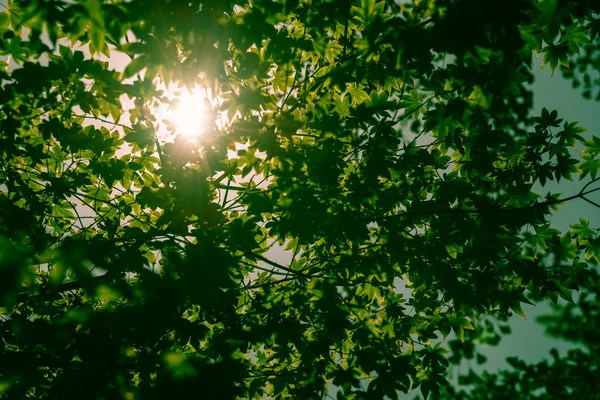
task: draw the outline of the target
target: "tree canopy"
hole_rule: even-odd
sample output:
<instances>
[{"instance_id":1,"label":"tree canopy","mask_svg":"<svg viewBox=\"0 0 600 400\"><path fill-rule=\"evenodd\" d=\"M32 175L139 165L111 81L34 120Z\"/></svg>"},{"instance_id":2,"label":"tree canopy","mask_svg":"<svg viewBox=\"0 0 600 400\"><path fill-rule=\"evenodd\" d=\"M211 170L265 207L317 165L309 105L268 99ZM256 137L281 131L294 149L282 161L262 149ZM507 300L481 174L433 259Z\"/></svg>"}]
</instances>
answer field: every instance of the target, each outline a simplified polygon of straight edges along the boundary
<instances>
[{"instance_id":1,"label":"tree canopy","mask_svg":"<svg viewBox=\"0 0 600 400\"><path fill-rule=\"evenodd\" d=\"M474 342L494 342L512 313L523 315L521 303L570 300L576 289L598 294L596 266L600 260L600 235L592 222L583 218L564 233L549 226L552 213L567 202L588 202L598 207L600 137L551 110L532 113L532 61L537 54L553 75L559 68L587 98L598 97L600 3L593 0L425 0L401 1L281 0L229 1L12 0L0 12L0 193L0 397L9 399L318 398L379 399L419 389L423 396L468 396L446 386L445 372L450 363L472 355ZM179 133L177 124L155 111L162 107L178 107L164 89L171 84L204 92L205 132L191 139ZM464 381L476 387L474 396L501 395L507 383L548 375L549 366L527 366L515 360L515 370L503 376L471 376ZM577 320L575 309L589 310L591 322L598 311L583 296L556 321ZM551 181L572 180L570 193L549 193L543 186ZM597 351L598 326L576 332ZM568 325L550 321L555 333L575 334ZM119 53L128 61L118 70L108 61ZM577 367L566 361L562 370L579 377ZM582 350L573 359L594 357ZM457 338L448 354L447 337Z\"/></svg>"},{"instance_id":2,"label":"tree canopy","mask_svg":"<svg viewBox=\"0 0 600 400\"><path fill-rule=\"evenodd\" d=\"M577 344L578 348L571 349L563 356L555 349L550 349L551 361L543 360L535 364L529 364L516 357L506 358L513 370L504 370L491 374L486 371L480 375L471 370L466 375L460 376L458 380L464 386L458 390L451 386L444 387L440 399L464 399L468 400L483 399L570 399L575 398L596 399L600 390L600 384L597 378L600 372L600 340L600 328L597 323L600 310L600 277L596 273L591 287L584 289L576 302L566 304L566 306L555 305L553 314L538 318L546 325L548 333L563 340ZM474 357L474 351L470 350L469 357Z\"/></svg>"}]
</instances>

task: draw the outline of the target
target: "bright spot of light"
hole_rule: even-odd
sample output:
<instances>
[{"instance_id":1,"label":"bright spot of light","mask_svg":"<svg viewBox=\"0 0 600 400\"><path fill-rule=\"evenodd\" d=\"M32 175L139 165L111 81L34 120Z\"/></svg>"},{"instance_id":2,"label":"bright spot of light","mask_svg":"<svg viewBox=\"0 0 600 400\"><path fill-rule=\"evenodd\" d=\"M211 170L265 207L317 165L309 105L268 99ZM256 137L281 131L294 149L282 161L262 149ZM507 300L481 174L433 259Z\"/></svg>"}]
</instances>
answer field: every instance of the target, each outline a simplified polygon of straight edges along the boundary
<instances>
[{"instance_id":1,"label":"bright spot of light","mask_svg":"<svg viewBox=\"0 0 600 400\"><path fill-rule=\"evenodd\" d=\"M165 118L172 121L175 126L175 132L189 138L193 138L203 133L207 128L208 121L206 113L205 102L206 97L203 89L198 88L192 92L185 91L176 97L176 99L170 107L165 113Z\"/></svg>"}]
</instances>

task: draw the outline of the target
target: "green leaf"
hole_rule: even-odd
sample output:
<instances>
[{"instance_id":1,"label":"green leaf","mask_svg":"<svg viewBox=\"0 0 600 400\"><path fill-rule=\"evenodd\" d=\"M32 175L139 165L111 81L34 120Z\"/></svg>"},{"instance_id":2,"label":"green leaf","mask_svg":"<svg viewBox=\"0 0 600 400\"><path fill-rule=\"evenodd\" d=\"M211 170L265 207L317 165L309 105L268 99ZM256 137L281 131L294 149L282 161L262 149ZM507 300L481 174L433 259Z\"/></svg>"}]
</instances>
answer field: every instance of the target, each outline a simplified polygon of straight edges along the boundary
<instances>
[{"instance_id":1,"label":"green leaf","mask_svg":"<svg viewBox=\"0 0 600 400\"><path fill-rule=\"evenodd\" d=\"M70 219L70 220L75 219L75 215L71 207L70 206L60 205L54 205L52 209L52 215L58 217Z\"/></svg>"},{"instance_id":2,"label":"green leaf","mask_svg":"<svg viewBox=\"0 0 600 400\"><path fill-rule=\"evenodd\" d=\"M589 225L590 221L589 219L585 220L580 217L579 223L571 224L571 228L574 234L580 239L592 239L595 235L595 231L591 229Z\"/></svg>"},{"instance_id":3,"label":"green leaf","mask_svg":"<svg viewBox=\"0 0 600 400\"><path fill-rule=\"evenodd\" d=\"M54 262L51 268L50 281L54 286L61 284L65 279L68 269L68 265L62 260L57 260L57 262Z\"/></svg>"},{"instance_id":4,"label":"green leaf","mask_svg":"<svg viewBox=\"0 0 600 400\"><path fill-rule=\"evenodd\" d=\"M4 33L4 31L8 28L10 21L10 15L8 12L4 11L5 12L0 12L0 33Z\"/></svg>"},{"instance_id":5,"label":"green leaf","mask_svg":"<svg viewBox=\"0 0 600 400\"><path fill-rule=\"evenodd\" d=\"M139 42L133 42L129 43L126 43L120 46L119 49L122 52L128 55L133 58L137 55L146 53L147 49L148 51L148 47L146 44Z\"/></svg>"},{"instance_id":6,"label":"green leaf","mask_svg":"<svg viewBox=\"0 0 600 400\"><path fill-rule=\"evenodd\" d=\"M559 64L563 64L565 67L569 67L568 47L563 44L557 45L550 44L542 49L542 53L544 53L544 56L542 64L542 68L549 64L551 72L553 76Z\"/></svg>"},{"instance_id":7,"label":"green leaf","mask_svg":"<svg viewBox=\"0 0 600 400\"><path fill-rule=\"evenodd\" d=\"M595 179L600 169L600 159L597 159L592 156L587 154L582 154L582 160L577 166L581 172L579 179L582 180L589 174L593 180Z\"/></svg>"},{"instance_id":8,"label":"green leaf","mask_svg":"<svg viewBox=\"0 0 600 400\"><path fill-rule=\"evenodd\" d=\"M486 109L490 107L491 103L491 99L484 93L483 89L479 86L475 86L472 91L468 98L469 101Z\"/></svg>"},{"instance_id":9,"label":"green leaf","mask_svg":"<svg viewBox=\"0 0 600 400\"><path fill-rule=\"evenodd\" d=\"M343 46L342 46L335 40L331 40L327 42L327 43L324 50L324 56L327 61L331 63L333 63L337 57L341 55L342 54Z\"/></svg>"},{"instance_id":10,"label":"green leaf","mask_svg":"<svg viewBox=\"0 0 600 400\"><path fill-rule=\"evenodd\" d=\"M128 130L124 138L126 142L134 143L141 147L145 147L152 144L154 141L154 127L146 127L142 125L137 125L132 129Z\"/></svg>"},{"instance_id":11,"label":"green leaf","mask_svg":"<svg viewBox=\"0 0 600 400\"><path fill-rule=\"evenodd\" d=\"M128 78L138 73L144 68L148 66L149 58L146 54L133 59L129 64L128 64L123 73L123 78Z\"/></svg>"},{"instance_id":12,"label":"green leaf","mask_svg":"<svg viewBox=\"0 0 600 400\"><path fill-rule=\"evenodd\" d=\"M570 52L579 54L580 50L580 45L585 44L590 44L590 39L586 34L583 27L576 24L574 24L567 28L562 40L567 41Z\"/></svg>"},{"instance_id":13,"label":"green leaf","mask_svg":"<svg viewBox=\"0 0 600 400\"><path fill-rule=\"evenodd\" d=\"M103 28L99 28L95 27L90 29L88 33L91 39L90 48L90 53L102 52L106 48L105 39L105 32Z\"/></svg>"},{"instance_id":14,"label":"green leaf","mask_svg":"<svg viewBox=\"0 0 600 400\"><path fill-rule=\"evenodd\" d=\"M459 320L460 325L465 329L473 330L475 329L468 319L464 317Z\"/></svg>"},{"instance_id":15,"label":"green leaf","mask_svg":"<svg viewBox=\"0 0 600 400\"><path fill-rule=\"evenodd\" d=\"M288 64L286 65L282 65L278 66L274 75L274 78L272 82L273 86L273 90L282 92L287 93L289 89L288 88L292 83L294 81L293 76L294 71L292 67Z\"/></svg>"},{"instance_id":16,"label":"green leaf","mask_svg":"<svg viewBox=\"0 0 600 400\"><path fill-rule=\"evenodd\" d=\"M127 167L132 169L135 170L140 170L144 168L145 167L141 164L132 161L127 163Z\"/></svg>"},{"instance_id":17,"label":"green leaf","mask_svg":"<svg viewBox=\"0 0 600 400\"><path fill-rule=\"evenodd\" d=\"M350 105L349 98L348 96L341 97L339 96L335 96L334 99L334 110L339 114L340 118L347 118L351 117Z\"/></svg>"},{"instance_id":18,"label":"green leaf","mask_svg":"<svg viewBox=\"0 0 600 400\"><path fill-rule=\"evenodd\" d=\"M590 240L584 255L587 261L588 260L594 259L596 263L600 263L600 235L593 240Z\"/></svg>"},{"instance_id":19,"label":"green leaf","mask_svg":"<svg viewBox=\"0 0 600 400\"><path fill-rule=\"evenodd\" d=\"M370 97L367 92L363 90L364 86L361 84L357 85L352 85L348 90L348 94L351 96L353 105L357 105L369 100L371 98Z\"/></svg>"},{"instance_id":20,"label":"green leaf","mask_svg":"<svg viewBox=\"0 0 600 400\"><path fill-rule=\"evenodd\" d=\"M388 76L385 77L385 81L383 85L383 89L390 94L391 94L393 90L400 90L402 83L401 79L394 77L388 75Z\"/></svg>"},{"instance_id":21,"label":"green leaf","mask_svg":"<svg viewBox=\"0 0 600 400\"><path fill-rule=\"evenodd\" d=\"M594 157L599 154L600 154L600 137L594 136L593 135L592 140L591 140L584 142L585 147L582 152L584 154L589 154L593 157Z\"/></svg>"},{"instance_id":22,"label":"green leaf","mask_svg":"<svg viewBox=\"0 0 600 400\"><path fill-rule=\"evenodd\" d=\"M584 138L579 134L587 131L588 129L583 127L577 126L577 121L570 123L564 122L564 130L558 133L559 141L560 144L566 144L570 146L574 149L576 149L576 140L584 141Z\"/></svg>"},{"instance_id":23,"label":"green leaf","mask_svg":"<svg viewBox=\"0 0 600 400\"><path fill-rule=\"evenodd\" d=\"M460 341L463 342L465 341L464 330L463 326L457 325L453 325L452 328L455 333Z\"/></svg>"},{"instance_id":24,"label":"green leaf","mask_svg":"<svg viewBox=\"0 0 600 400\"><path fill-rule=\"evenodd\" d=\"M520 303L521 302L517 302L517 303L510 306L510 309L518 315L522 317L523 319L527 319L527 318L524 312Z\"/></svg>"}]
</instances>

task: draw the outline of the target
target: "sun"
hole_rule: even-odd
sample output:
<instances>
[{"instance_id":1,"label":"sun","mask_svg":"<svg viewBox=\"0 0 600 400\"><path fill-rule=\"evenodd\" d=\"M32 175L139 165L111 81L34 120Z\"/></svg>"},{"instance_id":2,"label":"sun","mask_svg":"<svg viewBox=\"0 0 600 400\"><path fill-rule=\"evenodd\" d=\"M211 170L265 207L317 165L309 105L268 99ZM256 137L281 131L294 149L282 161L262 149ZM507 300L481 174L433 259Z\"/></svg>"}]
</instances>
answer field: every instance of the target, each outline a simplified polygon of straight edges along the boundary
<instances>
[{"instance_id":1,"label":"sun","mask_svg":"<svg viewBox=\"0 0 600 400\"><path fill-rule=\"evenodd\" d=\"M202 134L207 128L208 123L205 104L206 96L203 89L198 89L191 92L186 91L175 96L175 100L170 107L165 113L164 118L172 121L175 127L175 133L189 138L193 138Z\"/></svg>"}]
</instances>

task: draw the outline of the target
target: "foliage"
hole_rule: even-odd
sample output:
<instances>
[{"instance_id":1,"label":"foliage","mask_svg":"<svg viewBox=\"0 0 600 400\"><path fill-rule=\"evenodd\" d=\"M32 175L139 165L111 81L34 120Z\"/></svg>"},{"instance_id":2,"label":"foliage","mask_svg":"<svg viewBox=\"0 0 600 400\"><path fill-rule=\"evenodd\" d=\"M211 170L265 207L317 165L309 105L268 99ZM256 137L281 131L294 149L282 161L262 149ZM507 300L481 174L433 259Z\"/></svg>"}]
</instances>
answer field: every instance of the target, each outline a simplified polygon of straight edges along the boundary
<instances>
[{"instance_id":1,"label":"foliage","mask_svg":"<svg viewBox=\"0 0 600 400\"><path fill-rule=\"evenodd\" d=\"M598 186L598 138L550 110L531 116L532 54L540 53L552 72L572 64L586 71L597 66L598 1L514 0L317 1L196 1L10 1L0 20L0 131L0 301L2 305L0 376L0 398L80 399L227 398L321 398L327 390L341 398L380 398L419 388L424 395L439 394L449 362L441 339L453 334L469 346L476 339L470 332L484 321L522 313L521 302L570 297L572 291L592 287L592 266L600 261L599 231L586 221L563 233L549 227L550 214L566 201L592 201ZM178 128L156 116L156 106L170 102L156 83L206 87L212 123L196 142L177 136L165 140L159 132ZM569 195L535 192L549 180L582 180ZM112 69L105 57L123 52L130 60L122 70ZM278 245L290 250L285 261L273 251Z\"/></svg>"},{"instance_id":2,"label":"foliage","mask_svg":"<svg viewBox=\"0 0 600 400\"><path fill-rule=\"evenodd\" d=\"M590 289L582 292L577 302L554 306L554 314L539 318L547 327L547 331L553 336L578 344L579 348L569 350L565 356L561 356L556 349L550 350L551 362L545 360L536 364L530 365L515 357L506 359L515 370L503 370L496 374L484 373L480 376L470 369L468 375L458 378L468 389L456 390L450 386L445 389L441 399L566 399L577 398L592 399L598 397L600 386L597 378L600 371L599 347L600 331L598 324L598 317L600 310L600 277L596 274L594 283Z\"/></svg>"}]
</instances>

